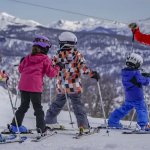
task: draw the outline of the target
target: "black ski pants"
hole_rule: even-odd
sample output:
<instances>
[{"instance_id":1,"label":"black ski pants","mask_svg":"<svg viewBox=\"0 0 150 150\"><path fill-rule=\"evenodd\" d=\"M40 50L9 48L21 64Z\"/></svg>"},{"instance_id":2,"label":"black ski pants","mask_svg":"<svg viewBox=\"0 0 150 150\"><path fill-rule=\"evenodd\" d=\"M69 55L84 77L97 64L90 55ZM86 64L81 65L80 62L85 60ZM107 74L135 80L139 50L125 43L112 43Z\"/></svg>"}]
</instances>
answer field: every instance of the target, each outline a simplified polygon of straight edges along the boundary
<instances>
[{"instance_id":1,"label":"black ski pants","mask_svg":"<svg viewBox=\"0 0 150 150\"><path fill-rule=\"evenodd\" d=\"M30 104L30 99L33 105L34 111L35 111L34 114L36 117L36 127L41 129L42 132L44 132L45 128L44 113L43 109L42 111L41 99L41 95L42 93L37 92L33 92L21 91L21 104L17 111L16 112L16 117L18 124L18 126L21 126L24 118L25 114L29 108ZM15 119L13 118L11 125L16 126Z\"/></svg>"}]
</instances>

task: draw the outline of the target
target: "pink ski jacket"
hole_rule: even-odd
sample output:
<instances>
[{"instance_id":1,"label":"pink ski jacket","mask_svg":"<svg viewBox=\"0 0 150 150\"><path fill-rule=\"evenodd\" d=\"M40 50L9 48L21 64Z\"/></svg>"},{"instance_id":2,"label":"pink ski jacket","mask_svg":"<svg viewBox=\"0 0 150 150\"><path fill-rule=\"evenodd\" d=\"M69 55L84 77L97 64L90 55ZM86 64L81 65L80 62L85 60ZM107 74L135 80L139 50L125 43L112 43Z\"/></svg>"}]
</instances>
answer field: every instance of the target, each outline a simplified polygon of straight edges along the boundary
<instances>
[{"instance_id":1,"label":"pink ski jacket","mask_svg":"<svg viewBox=\"0 0 150 150\"><path fill-rule=\"evenodd\" d=\"M60 69L57 65L53 68L53 64L51 59L46 55L42 54L37 54L33 56L30 55L30 54L25 57L25 58L19 66L19 72L21 73L21 77L19 83L18 89L25 91L34 92L42 92L43 80L44 75L46 74L48 77L53 78L58 74Z\"/></svg>"}]
</instances>

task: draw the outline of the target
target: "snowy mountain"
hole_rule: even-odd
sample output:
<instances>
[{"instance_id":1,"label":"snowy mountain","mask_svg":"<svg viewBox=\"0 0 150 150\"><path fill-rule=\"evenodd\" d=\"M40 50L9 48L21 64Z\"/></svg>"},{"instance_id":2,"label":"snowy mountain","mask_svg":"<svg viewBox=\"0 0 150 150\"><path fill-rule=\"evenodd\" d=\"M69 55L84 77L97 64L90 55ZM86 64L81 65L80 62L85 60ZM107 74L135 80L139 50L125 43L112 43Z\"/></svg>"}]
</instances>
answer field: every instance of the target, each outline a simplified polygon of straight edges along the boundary
<instances>
[{"instance_id":1,"label":"snowy mountain","mask_svg":"<svg viewBox=\"0 0 150 150\"><path fill-rule=\"evenodd\" d=\"M0 13L0 30L7 30L8 26L11 25L16 25L20 26L21 25L28 26L29 31L30 30L34 29L34 27L39 26L43 26L41 24L32 20L23 20L14 16L8 14L4 12L5 13ZM29 28L30 26L30 29Z\"/></svg>"},{"instance_id":2,"label":"snowy mountain","mask_svg":"<svg viewBox=\"0 0 150 150\"><path fill-rule=\"evenodd\" d=\"M58 29L62 29L66 30L75 31L94 32L109 33L125 35L130 35L131 33L129 32L132 32L128 29L127 25L119 22L114 21L114 22L107 21L103 20L97 20L90 18L88 18L82 21L72 21L60 20L51 24L49 27L51 28Z\"/></svg>"},{"instance_id":3,"label":"snowy mountain","mask_svg":"<svg viewBox=\"0 0 150 150\"><path fill-rule=\"evenodd\" d=\"M52 23L47 27L54 29L67 30L75 32L88 32L101 33L116 34L120 35L131 36L132 34L127 24L115 21L98 20L96 19L88 18L82 21L74 21L60 20ZM0 16L0 30L7 30L7 28L11 25L22 26L22 30L26 31L30 30L34 30L38 29L35 27L39 26L46 27L46 26L32 20L23 20L14 16L10 15L6 13L1 13ZM137 22L140 27L140 30L144 33L150 33L150 18L147 19L138 21Z\"/></svg>"},{"instance_id":4,"label":"snowy mountain","mask_svg":"<svg viewBox=\"0 0 150 150\"><path fill-rule=\"evenodd\" d=\"M131 36L132 34L127 24L115 21L98 20L90 18L89 18L82 21L74 21L60 20L49 25L50 28L57 29L61 29L68 30L76 32L82 31L87 32L96 32L103 33L116 34L128 36ZM147 34L150 33L150 18L147 19L138 21L137 22L142 32L147 33Z\"/></svg>"}]
</instances>

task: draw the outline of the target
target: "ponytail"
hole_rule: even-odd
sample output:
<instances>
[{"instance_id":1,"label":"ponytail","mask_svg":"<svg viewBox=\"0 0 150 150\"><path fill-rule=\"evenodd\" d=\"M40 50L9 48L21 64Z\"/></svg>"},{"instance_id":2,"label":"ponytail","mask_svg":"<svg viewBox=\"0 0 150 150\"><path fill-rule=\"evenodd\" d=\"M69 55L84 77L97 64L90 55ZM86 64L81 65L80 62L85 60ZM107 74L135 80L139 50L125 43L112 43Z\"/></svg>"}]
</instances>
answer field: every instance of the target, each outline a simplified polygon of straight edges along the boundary
<instances>
[{"instance_id":1,"label":"ponytail","mask_svg":"<svg viewBox=\"0 0 150 150\"><path fill-rule=\"evenodd\" d=\"M39 53L44 54L46 55L49 49L50 48L45 47L47 48L44 48L38 45L34 45L32 48L31 56L33 56Z\"/></svg>"},{"instance_id":2,"label":"ponytail","mask_svg":"<svg viewBox=\"0 0 150 150\"><path fill-rule=\"evenodd\" d=\"M32 49L31 56L33 56L39 53L38 50L38 46L33 46Z\"/></svg>"}]
</instances>

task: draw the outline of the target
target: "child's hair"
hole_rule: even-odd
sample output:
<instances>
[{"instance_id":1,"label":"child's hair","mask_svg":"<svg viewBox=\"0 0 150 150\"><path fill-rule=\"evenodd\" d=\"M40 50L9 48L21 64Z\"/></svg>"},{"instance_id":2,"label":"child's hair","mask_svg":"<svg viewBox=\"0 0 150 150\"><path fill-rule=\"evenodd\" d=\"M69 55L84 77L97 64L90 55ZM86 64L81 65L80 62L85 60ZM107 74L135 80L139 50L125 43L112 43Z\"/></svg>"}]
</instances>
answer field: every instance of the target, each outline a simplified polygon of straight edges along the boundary
<instances>
[{"instance_id":1,"label":"child's hair","mask_svg":"<svg viewBox=\"0 0 150 150\"><path fill-rule=\"evenodd\" d=\"M45 54L44 53L45 49L42 47L38 45L34 45L32 48L31 56L33 56L39 53ZM40 51L39 52L39 50L40 50Z\"/></svg>"}]
</instances>

